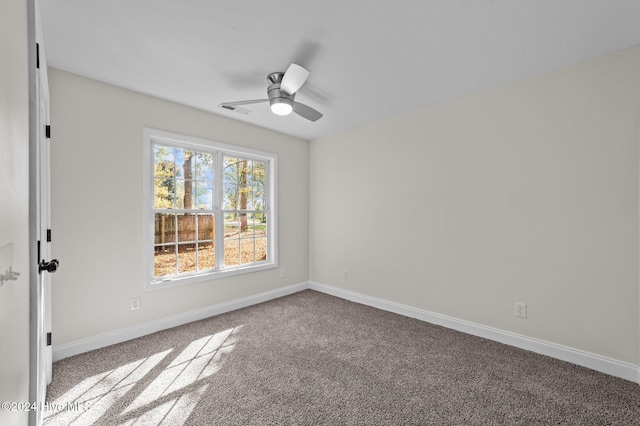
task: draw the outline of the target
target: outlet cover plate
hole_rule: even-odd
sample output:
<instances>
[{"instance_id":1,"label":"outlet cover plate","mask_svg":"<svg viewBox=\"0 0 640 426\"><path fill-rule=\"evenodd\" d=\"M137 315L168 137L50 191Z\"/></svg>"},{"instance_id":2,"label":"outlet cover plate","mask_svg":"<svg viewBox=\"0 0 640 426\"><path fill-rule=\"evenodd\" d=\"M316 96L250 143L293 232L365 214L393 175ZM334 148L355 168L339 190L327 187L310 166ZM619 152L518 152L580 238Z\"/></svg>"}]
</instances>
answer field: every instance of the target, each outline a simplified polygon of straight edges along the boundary
<instances>
[{"instance_id":1,"label":"outlet cover plate","mask_svg":"<svg viewBox=\"0 0 640 426\"><path fill-rule=\"evenodd\" d=\"M136 297L136 298L131 299L131 310L133 311L142 309L141 308L141 301L140 297Z\"/></svg>"},{"instance_id":2,"label":"outlet cover plate","mask_svg":"<svg viewBox=\"0 0 640 426\"><path fill-rule=\"evenodd\" d=\"M527 305L524 303L520 303L516 302L514 306L514 315L517 317L526 318L527 316Z\"/></svg>"}]
</instances>

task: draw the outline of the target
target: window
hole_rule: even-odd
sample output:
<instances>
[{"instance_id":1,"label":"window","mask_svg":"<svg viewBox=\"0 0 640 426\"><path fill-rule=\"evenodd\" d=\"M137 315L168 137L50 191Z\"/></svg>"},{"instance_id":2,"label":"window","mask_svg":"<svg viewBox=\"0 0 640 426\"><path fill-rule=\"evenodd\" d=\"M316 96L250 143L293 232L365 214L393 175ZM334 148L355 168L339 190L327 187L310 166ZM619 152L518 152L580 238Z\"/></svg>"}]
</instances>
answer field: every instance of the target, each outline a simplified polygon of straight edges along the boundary
<instances>
[{"instance_id":1,"label":"window","mask_svg":"<svg viewBox=\"0 0 640 426\"><path fill-rule=\"evenodd\" d=\"M149 129L145 129L145 201L145 241L148 276L147 283L153 288L276 267L275 216L275 155Z\"/></svg>"}]
</instances>

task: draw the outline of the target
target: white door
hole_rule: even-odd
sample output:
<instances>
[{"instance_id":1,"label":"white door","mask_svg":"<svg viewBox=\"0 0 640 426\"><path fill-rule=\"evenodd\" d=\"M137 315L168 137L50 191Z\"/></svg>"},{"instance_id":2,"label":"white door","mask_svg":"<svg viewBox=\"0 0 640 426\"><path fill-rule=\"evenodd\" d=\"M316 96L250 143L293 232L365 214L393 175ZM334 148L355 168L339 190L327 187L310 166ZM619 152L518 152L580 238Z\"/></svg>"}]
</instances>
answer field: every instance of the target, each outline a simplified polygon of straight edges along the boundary
<instances>
[{"instance_id":1,"label":"white door","mask_svg":"<svg viewBox=\"0 0 640 426\"><path fill-rule=\"evenodd\" d=\"M38 186L39 214L38 232L40 244L40 262L50 262L51 256L51 242L52 236L50 218L50 131L49 96L46 63L42 49L43 44L39 42L40 50L40 67L38 71L38 96L40 124L41 133L38 138L39 176ZM41 348L42 356L41 366L46 379L46 384L51 382L52 355L51 346L51 292L51 273L56 271L53 264L49 264L47 269L42 269L40 273L39 316L39 323L42 327L41 337L43 344Z\"/></svg>"},{"instance_id":2,"label":"white door","mask_svg":"<svg viewBox=\"0 0 640 426\"><path fill-rule=\"evenodd\" d=\"M36 73L36 138L37 136L35 165L36 171L36 226L38 238L38 245L37 249L39 268L35 293L36 298L34 319L37 325L35 340L36 346L36 355L34 360L36 364L36 385L35 400L40 408L46 400L46 387L51 381L52 360L51 331L51 273L56 271L59 262L51 259L51 242L52 236L50 218L50 131L49 94L46 59L39 8L36 6L36 36L38 60L38 67ZM37 409L35 423L40 424L42 417L42 411Z\"/></svg>"}]
</instances>

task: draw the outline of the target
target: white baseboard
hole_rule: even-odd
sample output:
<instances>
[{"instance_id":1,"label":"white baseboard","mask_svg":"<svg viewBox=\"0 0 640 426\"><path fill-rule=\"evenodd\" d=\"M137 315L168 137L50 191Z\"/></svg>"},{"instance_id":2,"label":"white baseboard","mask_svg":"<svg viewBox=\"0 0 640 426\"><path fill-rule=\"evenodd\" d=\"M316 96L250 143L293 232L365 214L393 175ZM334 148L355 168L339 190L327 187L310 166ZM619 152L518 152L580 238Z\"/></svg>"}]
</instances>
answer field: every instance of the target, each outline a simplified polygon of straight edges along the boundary
<instances>
[{"instance_id":1,"label":"white baseboard","mask_svg":"<svg viewBox=\"0 0 640 426\"><path fill-rule=\"evenodd\" d=\"M640 384L640 370L639 366L565 346L498 329L404 305L311 281L308 288L351 301L449 328L541 354L582 366L613 376L622 378Z\"/></svg>"},{"instance_id":2,"label":"white baseboard","mask_svg":"<svg viewBox=\"0 0 640 426\"><path fill-rule=\"evenodd\" d=\"M108 346L147 335L156 332L239 309L292 294L309 288L308 281L297 284L219 304L158 320L102 334L53 347L52 356L54 362L71 356Z\"/></svg>"}]
</instances>

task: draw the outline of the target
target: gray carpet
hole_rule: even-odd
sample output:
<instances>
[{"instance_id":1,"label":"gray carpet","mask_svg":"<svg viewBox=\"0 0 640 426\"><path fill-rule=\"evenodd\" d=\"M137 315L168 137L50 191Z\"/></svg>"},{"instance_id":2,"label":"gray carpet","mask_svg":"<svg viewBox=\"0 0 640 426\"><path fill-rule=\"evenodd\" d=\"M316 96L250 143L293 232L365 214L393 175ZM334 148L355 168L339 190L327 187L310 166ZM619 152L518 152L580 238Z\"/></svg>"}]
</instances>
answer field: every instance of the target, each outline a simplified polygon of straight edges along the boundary
<instances>
[{"instance_id":1,"label":"gray carpet","mask_svg":"<svg viewBox=\"0 0 640 426\"><path fill-rule=\"evenodd\" d=\"M333 425L487 425L491 424L560 425L640 425L640 385L544 356L307 290L296 294L59 361L53 365L53 380L49 388L45 425L91 424L194 425Z\"/></svg>"}]
</instances>

